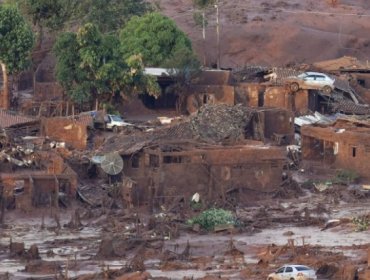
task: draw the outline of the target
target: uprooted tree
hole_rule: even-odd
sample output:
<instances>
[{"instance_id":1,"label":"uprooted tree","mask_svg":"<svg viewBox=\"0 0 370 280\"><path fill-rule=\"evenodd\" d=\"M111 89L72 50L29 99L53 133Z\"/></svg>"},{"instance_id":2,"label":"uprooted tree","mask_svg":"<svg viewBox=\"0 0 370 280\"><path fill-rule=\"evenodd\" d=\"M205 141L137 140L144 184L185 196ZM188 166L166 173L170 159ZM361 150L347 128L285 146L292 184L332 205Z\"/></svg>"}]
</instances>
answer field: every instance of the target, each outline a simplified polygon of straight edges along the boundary
<instances>
[{"instance_id":1,"label":"uprooted tree","mask_svg":"<svg viewBox=\"0 0 370 280\"><path fill-rule=\"evenodd\" d=\"M15 74L29 66L31 53L34 43L34 35L30 27L17 8L15 7L4 5L0 5L0 61L3 78L3 98L2 107L5 109L9 109L10 103L9 93L8 76L10 74Z\"/></svg>"},{"instance_id":2,"label":"uprooted tree","mask_svg":"<svg viewBox=\"0 0 370 280\"><path fill-rule=\"evenodd\" d=\"M129 95L144 92L154 95L159 94L159 89L153 78L144 75L143 70L144 67L140 55L135 55L125 56L117 46L119 45L118 37L111 35L103 35L94 24L88 23L83 26L75 33L70 32L62 33L58 38L54 46L54 51L57 57L56 74L57 79L63 87L70 98L75 103L82 104L93 100L97 100L111 102L113 97L118 94Z\"/></svg>"}]
</instances>

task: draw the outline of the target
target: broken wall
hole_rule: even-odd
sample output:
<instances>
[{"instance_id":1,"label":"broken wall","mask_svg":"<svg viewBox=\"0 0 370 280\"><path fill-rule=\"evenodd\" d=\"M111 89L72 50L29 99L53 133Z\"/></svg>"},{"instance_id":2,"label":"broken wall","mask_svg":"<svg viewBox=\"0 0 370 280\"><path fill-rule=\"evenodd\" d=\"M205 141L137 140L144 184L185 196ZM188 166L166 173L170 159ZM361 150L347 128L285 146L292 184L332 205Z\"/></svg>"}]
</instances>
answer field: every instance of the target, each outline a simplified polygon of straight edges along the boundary
<instances>
[{"instance_id":1,"label":"broken wall","mask_svg":"<svg viewBox=\"0 0 370 280\"><path fill-rule=\"evenodd\" d=\"M58 141L65 142L73 147L77 149L85 149L87 145L87 141L88 133L86 124L77 122L75 120L68 118L57 117L55 118L43 118L41 122L41 131L42 135L47 136L54 140Z\"/></svg>"},{"instance_id":2,"label":"broken wall","mask_svg":"<svg viewBox=\"0 0 370 280\"><path fill-rule=\"evenodd\" d=\"M341 130L337 128L329 127L324 127L304 126L301 128L302 142L302 156L304 160L317 160L332 165L337 168L352 170L364 177L370 178L370 164L369 160L370 154L370 129L366 128L362 129L356 128L349 130L345 129Z\"/></svg>"},{"instance_id":3,"label":"broken wall","mask_svg":"<svg viewBox=\"0 0 370 280\"><path fill-rule=\"evenodd\" d=\"M277 87L268 87L265 92L264 97L264 106L269 107L283 108L294 112L298 115L302 115L307 113L311 109L315 109L310 107L310 101L311 103L310 97L311 93L307 90L300 90L294 93L291 92L288 88L284 87L280 87L276 86Z\"/></svg>"},{"instance_id":4,"label":"broken wall","mask_svg":"<svg viewBox=\"0 0 370 280\"><path fill-rule=\"evenodd\" d=\"M351 73L351 76L353 80L354 80L363 87L369 89L370 89L370 73Z\"/></svg>"},{"instance_id":5,"label":"broken wall","mask_svg":"<svg viewBox=\"0 0 370 280\"><path fill-rule=\"evenodd\" d=\"M207 104L213 104L211 105L220 104L234 105L234 87L226 85L194 85L189 88L187 95L188 96L186 102L186 108L189 113L193 113L197 111L200 107Z\"/></svg>"},{"instance_id":6,"label":"broken wall","mask_svg":"<svg viewBox=\"0 0 370 280\"><path fill-rule=\"evenodd\" d=\"M8 206L14 203L14 207L19 209L28 210L32 207L47 206L58 203L51 198L59 196L60 191L69 197L74 197L76 194L78 179L77 175L69 166L65 164L62 158L58 154L51 152L44 151L36 153L35 158L36 164L39 169L36 169L32 167L25 169L15 169L11 172L0 172L0 183L2 190L2 195L6 200Z\"/></svg>"},{"instance_id":7,"label":"broken wall","mask_svg":"<svg viewBox=\"0 0 370 280\"><path fill-rule=\"evenodd\" d=\"M201 71L197 76L192 82L195 85L230 85L231 83L231 73L230 71L220 70L204 70L206 71Z\"/></svg>"},{"instance_id":8,"label":"broken wall","mask_svg":"<svg viewBox=\"0 0 370 280\"><path fill-rule=\"evenodd\" d=\"M149 199L161 203L183 198L187 201L196 192L209 199L225 199L228 192L236 190L253 190L263 192L272 192L280 185L282 172L285 161L285 150L278 147L256 146L236 146L221 148L199 149L195 148L184 151L163 152L157 149L147 149L143 152L132 157L124 157L124 173L136 182L137 194L136 199L142 203Z\"/></svg>"},{"instance_id":9,"label":"broken wall","mask_svg":"<svg viewBox=\"0 0 370 280\"><path fill-rule=\"evenodd\" d=\"M235 103L237 104L241 103L245 106L252 107L259 107L264 106L264 102L263 97L265 89L266 91L266 86L256 83L240 83L236 85L235 86Z\"/></svg>"},{"instance_id":10,"label":"broken wall","mask_svg":"<svg viewBox=\"0 0 370 280\"><path fill-rule=\"evenodd\" d=\"M257 110L257 111L255 116L253 120L253 134L254 139L264 141L267 139L274 140L278 145L285 144L283 145L291 144L294 139L294 112L285 109L273 108L261 108Z\"/></svg>"}]
</instances>

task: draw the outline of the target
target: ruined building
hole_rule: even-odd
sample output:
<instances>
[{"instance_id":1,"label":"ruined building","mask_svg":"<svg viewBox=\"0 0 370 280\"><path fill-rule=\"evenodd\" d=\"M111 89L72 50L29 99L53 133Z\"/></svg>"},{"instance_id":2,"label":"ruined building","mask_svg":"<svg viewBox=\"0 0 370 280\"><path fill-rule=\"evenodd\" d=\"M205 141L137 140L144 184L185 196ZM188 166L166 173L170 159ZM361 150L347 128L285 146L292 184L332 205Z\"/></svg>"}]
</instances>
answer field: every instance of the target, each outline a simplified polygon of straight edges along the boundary
<instances>
[{"instance_id":1,"label":"ruined building","mask_svg":"<svg viewBox=\"0 0 370 280\"><path fill-rule=\"evenodd\" d=\"M369 160L370 152L370 125L369 121L364 121L348 118L340 118L333 125L323 126L314 126L316 125L304 126L301 128L302 142L302 156L304 160L317 161L322 162L323 164L337 168L351 170L356 172L363 177L370 178L370 164Z\"/></svg>"}]
</instances>

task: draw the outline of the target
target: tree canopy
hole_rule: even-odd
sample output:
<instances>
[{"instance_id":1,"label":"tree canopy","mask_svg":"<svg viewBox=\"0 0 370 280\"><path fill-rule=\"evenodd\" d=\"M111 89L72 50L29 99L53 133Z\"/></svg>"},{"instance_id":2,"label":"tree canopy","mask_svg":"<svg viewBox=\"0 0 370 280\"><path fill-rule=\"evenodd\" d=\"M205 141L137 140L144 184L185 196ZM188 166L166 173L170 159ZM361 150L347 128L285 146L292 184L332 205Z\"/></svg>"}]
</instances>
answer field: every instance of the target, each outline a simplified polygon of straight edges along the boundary
<instances>
[{"instance_id":1,"label":"tree canopy","mask_svg":"<svg viewBox=\"0 0 370 280\"><path fill-rule=\"evenodd\" d=\"M151 5L145 0L83 0L79 1L71 0L7 0L9 2L18 4L22 12L35 26L39 28L39 32L42 33L44 28L51 30L59 30L70 20L79 24L93 23L98 27L101 32L106 33L114 32L118 30L133 16L140 16L151 10Z\"/></svg>"},{"instance_id":2,"label":"tree canopy","mask_svg":"<svg viewBox=\"0 0 370 280\"><path fill-rule=\"evenodd\" d=\"M20 7L22 11L32 22L35 26L39 26L48 28L52 30L60 29L64 25L65 21L69 19L72 13L73 9L74 1L70 0L16 0Z\"/></svg>"},{"instance_id":3,"label":"tree canopy","mask_svg":"<svg viewBox=\"0 0 370 280\"><path fill-rule=\"evenodd\" d=\"M120 32L120 44L122 53L126 58L130 56L139 54L141 55L146 66L171 66L171 61L176 62L176 53L186 51L190 54L193 54L191 42L185 33L178 28L175 22L167 17L155 12L139 17L133 17Z\"/></svg>"},{"instance_id":4,"label":"tree canopy","mask_svg":"<svg viewBox=\"0 0 370 280\"><path fill-rule=\"evenodd\" d=\"M14 74L26 68L29 64L34 41L34 36L31 28L24 19L16 7L4 5L0 5L0 62L3 76L4 92L2 105L5 109L9 109L9 97L8 74Z\"/></svg>"},{"instance_id":5,"label":"tree canopy","mask_svg":"<svg viewBox=\"0 0 370 280\"><path fill-rule=\"evenodd\" d=\"M151 10L151 5L144 0L82 0L84 1L79 1L80 3L78 8L80 17L82 18L83 23L93 23L104 33L115 31L119 30L132 16L140 16L146 13Z\"/></svg>"},{"instance_id":6,"label":"tree canopy","mask_svg":"<svg viewBox=\"0 0 370 280\"><path fill-rule=\"evenodd\" d=\"M216 1L214 0L193 0L193 5L202 9L203 9L211 5L216 3Z\"/></svg>"},{"instance_id":7,"label":"tree canopy","mask_svg":"<svg viewBox=\"0 0 370 280\"><path fill-rule=\"evenodd\" d=\"M34 41L34 35L31 28L22 16L17 8L9 6L0 5L0 61L7 66L7 72L11 74L15 73L26 68L29 64Z\"/></svg>"},{"instance_id":8,"label":"tree canopy","mask_svg":"<svg viewBox=\"0 0 370 280\"><path fill-rule=\"evenodd\" d=\"M122 91L126 94L148 91L149 93L154 95L158 94L159 90L157 86L151 79L143 74L143 65L140 56L132 56L124 58L118 47L119 43L118 38L114 36L102 34L94 24L88 23L81 27L77 33L68 32L60 35L54 47L54 49L57 59L56 72L57 80L59 81L73 101L80 103L88 101L94 98L100 98L105 94L112 96L116 93Z\"/></svg>"}]
</instances>

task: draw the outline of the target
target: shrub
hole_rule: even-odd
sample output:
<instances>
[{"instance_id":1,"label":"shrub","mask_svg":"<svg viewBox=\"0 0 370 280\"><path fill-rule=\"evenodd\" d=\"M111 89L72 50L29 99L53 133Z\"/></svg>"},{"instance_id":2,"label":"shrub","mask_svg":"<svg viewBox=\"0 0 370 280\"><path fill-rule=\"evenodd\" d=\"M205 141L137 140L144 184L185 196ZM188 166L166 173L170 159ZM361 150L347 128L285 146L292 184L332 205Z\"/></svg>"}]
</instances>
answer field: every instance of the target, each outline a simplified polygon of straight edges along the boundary
<instances>
[{"instance_id":1,"label":"shrub","mask_svg":"<svg viewBox=\"0 0 370 280\"><path fill-rule=\"evenodd\" d=\"M192 225L194 224L198 224L204 229L208 231L213 230L217 225L230 224L235 224L235 220L231 211L229 211L222 209L212 208L210 209L205 211L200 214L192 219L188 220L188 223Z\"/></svg>"},{"instance_id":2,"label":"shrub","mask_svg":"<svg viewBox=\"0 0 370 280\"><path fill-rule=\"evenodd\" d=\"M355 217L352 219L352 223L356 226L356 232L365 231L367 231L369 228L370 224L370 220L368 216L364 215L365 216Z\"/></svg>"},{"instance_id":3,"label":"shrub","mask_svg":"<svg viewBox=\"0 0 370 280\"><path fill-rule=\"evenodd\" d=\"M341 184L349 184L354 183L359 179L359 175L354 171L350 170L339 170L336 175L336 176L333 181L334 183Z\"/></svg>"}]
</instances>

